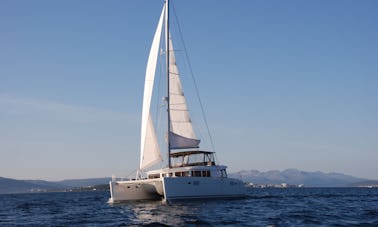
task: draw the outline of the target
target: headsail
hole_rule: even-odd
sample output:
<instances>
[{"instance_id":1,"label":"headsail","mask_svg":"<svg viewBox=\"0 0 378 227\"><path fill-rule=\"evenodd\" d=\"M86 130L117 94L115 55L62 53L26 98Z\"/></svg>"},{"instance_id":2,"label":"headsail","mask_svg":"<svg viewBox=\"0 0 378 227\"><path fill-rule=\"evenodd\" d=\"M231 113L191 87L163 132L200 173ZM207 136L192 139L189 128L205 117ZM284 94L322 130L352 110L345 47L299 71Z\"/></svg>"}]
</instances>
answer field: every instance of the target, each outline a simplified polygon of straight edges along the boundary
<instances>
[{"instance_id":1,"label":"headsail","mask_svg":"<svg viewBox=\"0 0 378 227\"><path fill-rule=\"evenodd\" d=\"M169 82L170 92L170 116L171 124L170 135L170 149L193 148L197 148L200 142L196 137L192 124L186 102L181 83L179 76L179 72L176 63L176 59L174 54L172 41L170 38L169 41L170 48L169 55L169 60L170 78Z\"/></svg>"},{"instance_id":2,"label":"headsail","mask_svg":"<svg viewBox=\"0 0 378 227\"><path fill-rule=\"evenodd\" d=\"M147 62L145 81L143 101L142 119L141 128L141 142L140 171L147 168L161 160L162 160L161 154L153 124L152 120L150 116L150 110L152 94L153 90L156 67L159 51L160 42L162 30L163 20L165 11L165 7L164 5L154 37L149 55L148 64Z\"/></svg>"}]
</instances>

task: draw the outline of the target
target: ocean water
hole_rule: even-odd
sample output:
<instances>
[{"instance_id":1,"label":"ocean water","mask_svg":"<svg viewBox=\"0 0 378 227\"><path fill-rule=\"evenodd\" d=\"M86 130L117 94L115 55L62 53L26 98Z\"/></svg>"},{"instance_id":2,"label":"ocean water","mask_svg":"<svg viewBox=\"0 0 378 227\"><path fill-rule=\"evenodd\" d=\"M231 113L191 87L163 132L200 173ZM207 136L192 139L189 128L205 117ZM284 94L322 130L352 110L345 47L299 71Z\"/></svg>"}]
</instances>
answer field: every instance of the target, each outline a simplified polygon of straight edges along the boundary
<instances>
[{"instance_id":1,"label":"ocean water","mask_svg":"<svg viewBox=\"0 0 378 227\"><path fill-rule=\"evenodd\" d=\"M130 202L113 205L108 204L109 192L105 191L52 193L41 193L0 195L0 226L24 225L29 226L158 226L378 226L378 188L320 188L254 189L250 188L248 197L244 199L235 199L183 201L166 204L160 201L146 202Z\"/></svg>"}]
</instances>

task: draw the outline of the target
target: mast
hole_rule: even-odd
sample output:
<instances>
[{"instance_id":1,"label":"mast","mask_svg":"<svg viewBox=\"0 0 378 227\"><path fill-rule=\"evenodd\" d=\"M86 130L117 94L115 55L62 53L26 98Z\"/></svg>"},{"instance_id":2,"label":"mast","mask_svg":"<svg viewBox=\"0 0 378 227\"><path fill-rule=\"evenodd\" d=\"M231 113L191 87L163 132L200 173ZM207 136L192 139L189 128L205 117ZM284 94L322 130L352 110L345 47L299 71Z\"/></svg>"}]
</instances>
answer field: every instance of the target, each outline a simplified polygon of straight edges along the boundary
<instances>
[{"instance_id":1,"label":"mast","mask_svg":"<svg viewBox=\"0 0 378 227\"><path fill-rule=\"evenodd\" d=\"M165 0L166 6L165 25L166 48L166 61L167 91L167 133L168 161L168 168L171 168L171 160L170 153L171 155L170 136L170 130L171 126L170 117L170 79L169 60L170 55L169 44L169 0Z\"/></svg>"}]
</instances>

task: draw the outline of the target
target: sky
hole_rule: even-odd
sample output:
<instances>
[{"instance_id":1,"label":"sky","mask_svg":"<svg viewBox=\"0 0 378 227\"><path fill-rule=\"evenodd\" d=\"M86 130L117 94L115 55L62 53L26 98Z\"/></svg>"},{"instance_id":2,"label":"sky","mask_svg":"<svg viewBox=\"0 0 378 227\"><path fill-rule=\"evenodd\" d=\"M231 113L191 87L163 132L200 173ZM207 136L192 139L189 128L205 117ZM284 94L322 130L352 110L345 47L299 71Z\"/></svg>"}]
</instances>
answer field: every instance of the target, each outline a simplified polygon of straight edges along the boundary
<instances>
[{"instance_id":1,"label":"sky","mask_svg":"<svg viewBox=\"0 0 378 227\"><path fill-rule=\"evenodd\" d=\"M227 1L221 0L175 0L174 5L197 84L199 89L219 162L229 167L229 172L254 169L262 171L295 168L307 171L337 172L370 179L378 179L378 13L378 1L322 0L318 1L240 0ZM151 42L163 4L160 0L114 1L79 0L53 1L0 0L0 176L19 179L57 180L128 175L139 167L140 124L145 67Z\"/></svg>"}]
</instances>

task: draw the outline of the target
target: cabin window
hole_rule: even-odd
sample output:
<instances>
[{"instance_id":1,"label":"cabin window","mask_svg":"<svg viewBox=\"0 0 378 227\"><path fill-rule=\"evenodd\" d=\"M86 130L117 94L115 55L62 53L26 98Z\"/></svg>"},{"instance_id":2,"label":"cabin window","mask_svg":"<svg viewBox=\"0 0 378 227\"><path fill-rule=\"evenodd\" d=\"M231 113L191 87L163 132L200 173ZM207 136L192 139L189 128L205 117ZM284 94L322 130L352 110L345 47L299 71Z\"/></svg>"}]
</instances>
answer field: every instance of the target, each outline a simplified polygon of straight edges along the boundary
<instances>
[{"instance_id":1,"label":"cabin window","mask_svg":"<svg viewBox=\"0 0 378 227\"><path fill-rule=\"evenodd\" d=\"M189 171L185 171L187 172L176 172L175 171L174 176L179 177L184 177L189 176Z\"/></svg>"},{"instance_id":2,"label":"cabin window","mask_svg":"<svg viewBox=\"0 0 378 227\"><path fill-rule=\"evenodd\" d=\"M160 178L160 174L152 174L147 177L150 179Z\"/></svg>"},{"instance_id":3,"label":"cabin window","mask_svg":"<svg viewBox=\"0 0 378 227\"><path fill-rule=\"evenodd\" d=\"M202 171L202 176L205 177L210 177L210 171L208 170L206 171Z\"/></svg>"},{"instance_id":4,"label":"cabin window","mask_svg":"<svg viewBox=\"0 0 378 227\"><path fill-rule=\"evenodd\" d=\"M184 177L189 176L189 172L175 172L175 177Z\"/></svg>"},{"instance_id":5,"label":"cabin window","mask_svg":"<svg viewBox=\"0 0 378 227\"><path fill-rule=\"evenodd\" d=\"M201 177L201 171L192 171L192 176L197 177Z\"/></svg>"}]
</instances>

